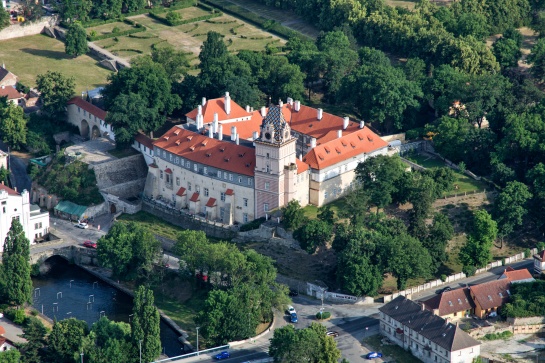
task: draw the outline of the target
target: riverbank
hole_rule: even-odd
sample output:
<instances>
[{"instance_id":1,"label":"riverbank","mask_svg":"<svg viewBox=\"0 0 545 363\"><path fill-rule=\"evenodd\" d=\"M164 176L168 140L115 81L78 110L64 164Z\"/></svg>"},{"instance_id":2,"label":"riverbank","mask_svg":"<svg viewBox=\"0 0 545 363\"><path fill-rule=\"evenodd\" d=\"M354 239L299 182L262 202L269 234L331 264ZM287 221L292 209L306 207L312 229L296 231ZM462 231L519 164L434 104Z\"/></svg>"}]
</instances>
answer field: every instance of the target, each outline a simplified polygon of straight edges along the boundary
<instances>
[{"instance_id":1,"label":"riverbank","mask_svg":"<svg viewBox=\"0 0 545 363\"><path fill-rule=\"evenodd\" d=\"M79 267L113 287L119 290L132 297L134 297L134 293L133 290L123 285L118 281L117 282L111 279L111 270L103 268L94 266L90 266L80 265ZM180 327L167 315L158 308L161 318L167 325L178 333L180 337L180 342L186 347L190 350L194 350L192 344L187 340L188 334Z\"/></svg>"}]
</instances>

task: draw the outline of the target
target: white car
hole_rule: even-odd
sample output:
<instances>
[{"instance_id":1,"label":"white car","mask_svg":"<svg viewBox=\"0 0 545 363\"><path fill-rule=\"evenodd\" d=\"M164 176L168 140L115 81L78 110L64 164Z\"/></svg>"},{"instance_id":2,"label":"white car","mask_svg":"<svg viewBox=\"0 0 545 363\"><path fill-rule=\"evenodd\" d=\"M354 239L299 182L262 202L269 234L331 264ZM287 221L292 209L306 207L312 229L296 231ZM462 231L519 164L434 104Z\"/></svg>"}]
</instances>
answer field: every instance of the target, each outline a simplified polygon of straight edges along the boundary
<instances>
[{"instance_id":1,"label":"white car","mask_svg":"<svg viewBox=\"0 0 545 363\"><path fill-rule=\"evenodd\" d=\"M296 313L296 311L294 307L290 305L289 304L287 311L288 309L288 314L290 315Z\"/></svg>"},{"instance_id":2,"label":"white car","mask_svg":"<svg viewBox=\"0 0 545 363\"><path fill-rule=\"evenodd\" d=\"M75 227L82 229L86 229L88 228L88 224L87 223L79 222L81 223L75 224Z\"/></svg>"}]
</instances>

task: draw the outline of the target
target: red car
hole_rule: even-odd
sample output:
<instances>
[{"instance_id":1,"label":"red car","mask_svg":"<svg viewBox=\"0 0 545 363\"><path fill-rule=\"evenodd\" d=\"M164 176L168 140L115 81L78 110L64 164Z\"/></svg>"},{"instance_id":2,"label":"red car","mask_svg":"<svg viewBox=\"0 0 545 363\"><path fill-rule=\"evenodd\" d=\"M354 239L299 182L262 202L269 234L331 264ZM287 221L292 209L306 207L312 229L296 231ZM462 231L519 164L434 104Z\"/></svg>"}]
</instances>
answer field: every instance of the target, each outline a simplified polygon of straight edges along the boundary
<instances>
[{"instance_id":1,"label":"red car","mask_svg":"<svg viewBox=\"0 0 545 363\"><path fill-rule=\"evenodd\" d=\"M83 246L85 247L92 248L96 249L97 247L97 243L95 242L90 241L92 240L87 240L83 242Z\"/></svg>"}]
</instances>

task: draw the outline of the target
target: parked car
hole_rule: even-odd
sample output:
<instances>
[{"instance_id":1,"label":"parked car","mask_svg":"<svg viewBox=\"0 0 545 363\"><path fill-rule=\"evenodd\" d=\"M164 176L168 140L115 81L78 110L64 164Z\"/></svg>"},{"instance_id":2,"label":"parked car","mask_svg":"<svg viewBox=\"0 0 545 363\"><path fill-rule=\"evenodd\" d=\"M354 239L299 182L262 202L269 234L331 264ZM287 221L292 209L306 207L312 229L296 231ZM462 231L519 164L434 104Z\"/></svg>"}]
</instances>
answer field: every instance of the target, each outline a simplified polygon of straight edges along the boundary
<instances>
[{"instance_id":1,"label":"parked car","mask_svg":"<svg viewBox=\"0 0 545 363\"><path fill-rule=\"evenodd\" d=\"M299 295L298 291L296 290L290 289L289 293L289 297L290 296L294 297Z\"/></svg>"},{"instance_id":2,"label":"parked car","mask_svg":"<svg viewBox=\"0 0 545 363\"><path fill-rule=\"evenodd\" d=\"M290 319L291 323L296 323L298 322L298 318L296 313L292 313L290 316Z\"/></svg>"},{"instance_id":3,"label":"parked car","mask_svg":"<svg viewBox=\"0 0 545 363\"><path fill-rule=\"evenodd\" d=\"M76 224L75 223L75 227L82 229L86 229L88 228L88 224L86 223L81 222Z\"/></svg>"},{"instance_id":4,"label":"parked car","mask_svg":"<svg viewBox=\"0 0 545 363\"><path fill-rule=\"evenodd\" d=\"M214 358L217 360L220 360L230 358L230 353L226 351L224 351L216 355L215 356Z\"/></svg>"},{"instance_id":5,"label":"parked car","mask_svg":"<svg viewBox=\"0 0 545 363\"><path fill-rule=\"evenodd\" d=\"M328 331L327 330L326 335L334 337L334 338L339 336L339 333L335 331Z\"/></svg>"},{"instance_id":6,"label":"parked car","mask_svg":"<svg viewBox=\"0 0 545 363\"><path fill-rule=\"evenodd\" d=\"M383 358L382 357L382 353L378 352L372 352L368 353L365 357L367 359Z\"/></svg>"},{"instance_id":7,"label":"parked car","mask_svg":"<svg viewBox=\"0 0 545 363\"><path fill-rule=\"evenodd\" d=\"M83 246L88 248L92 248L96 249L97 247L97 243L95 242L90 241L92 240L87 240L83 242Z\"/></svg>"},{"instance_id":8,"label":"parked car","mask_svg":"<svg viewBox=\"0 0 545 363\"><path fill-rule=\"evenodd\" d=\"M290 305L289 305L287 309L288 316L289 315L296 313L296 311L294 307Z\"/></svg>"}]
</instances>

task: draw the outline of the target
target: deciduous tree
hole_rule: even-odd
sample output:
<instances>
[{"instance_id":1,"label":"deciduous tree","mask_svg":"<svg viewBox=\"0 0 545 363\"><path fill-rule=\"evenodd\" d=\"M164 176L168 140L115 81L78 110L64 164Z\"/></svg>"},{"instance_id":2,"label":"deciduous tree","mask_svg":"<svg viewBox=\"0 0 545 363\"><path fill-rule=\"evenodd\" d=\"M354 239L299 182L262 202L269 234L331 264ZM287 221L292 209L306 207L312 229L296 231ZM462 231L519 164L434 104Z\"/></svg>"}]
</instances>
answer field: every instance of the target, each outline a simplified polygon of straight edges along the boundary
<instances>
[{"instance_id":1,"label":"deciduous tree","mask_svg":"<svg viewBox=\"0 0 545 363\"><path fill-rule=\"evenodd\" d=\"M0 10L0 29L2 29L9 26L11 24L10 19L10 15L8 11Z\"/></svg>"},{"instance_id":2,"label":"deciduous tree","mask_svg":"<svg viewBox=\"0 0 545 363\"><path fill-rule=\"evenodd\" d=\"M507 236L514 231L514 229L523 224L523 218L527 213L527 202L532 196L526 185L516 181L509 182L496 198L494 202L494 207L493 214L498 226L498 233L502 241Z\"/></svg>"},{"instance_id":3,"label":"deciduous tree","mask_svg":"<svg viewBox=\"0 0 545 363\"><path fill-rule=\"evenodd\" d=\"M65 53L75 58L88 52L87 36L85 28L78 22L73 22L69 27L66 33L65 46Z\"/></svg>"},{"instance_id":4,"label":"deciduous tree","mask_svg":"<svg viewBox=\"0 0 545 363\"><path fill-rule=\"evenodd\" d=\"M38 75L36 81L38 89L42 92L40 97L43 105L43 110L53 118L63 120L66 113L66 103L74 94L75 82L73 77L65 77L61 72L48 71L44 74Z\"/></svg>"},{"instance_id":5,"label":"deciduous tree","mask_svg":"<svg viewBox=\"0 0 545 363\"><path fill-rule=\"evenodd\" d=\"M2 140L12 148L19 151L26 143L27 130L27 120L25 116L23 108L17 106L8 101L5 97L0 97L0 133Z\"/></svg>"},{"instance_id":6,"label":"deciduous tree","mask_svg":"<svg viewBox=\"0 0 545 363\"><path fill-rule=\"evenodd\" d=\"M10 350L0 352L0 363L20 363L20 359L21 355L18 350L14 349L10 349Z\"/></svg>"},{"instance_id":7,"label":"deciduous tree","mask_svg":"<svg viewBox=\"0 0 545 363\"><path fill-rule=\"evenodd\" d=\"M516 67L520 58L522 54L520 48L517 44L515 40L502 37L494 42L493 47L493 52L498 62L502 68Z\"/></svg>"},{"instance_id":8,"label":"deciduous tree","mask_svg":"<svg viewBox=\"0 0 545 363\"><path fill-rule=\"evenodd\" d=\"M51 361L62 363L74 363L74 355L79 355L84 339L88 332L87 323L84 321L71 318L55 322L52 330L48 337L48 354Z\"/></svg>"},{"instance_id":9,"label":"deciduous tree","mask_svg":"<svg viewBox=\"0 0 545 363\"><path fill-rule=\"evenodd\" d=\"M134 345L141 349L142 360L146 362L150 362L156 359L161 354L160 327L160 313L154 305L154 300L153 291L141 285L135 292L133 309L132 330L132 340Z\"/></svg>"},{"instance_id":10,"label":"deciduous tree","mask_svg":"<svg viewBox=\"0 0 545 363\"><path fill-rule=\"evenodd\" d=\"M7 301L16 305L21 305L32 302L32 285L31 276L30 257L29 253L30 249L30 242L26 237L22 226L18 218L13 218L11 222L11 226L5 239L2 257L2 267L4 271L4 275L7 279L4 294L6 295Z\"/></svg>"},{"instance_id":11,"label":"deciduous tree","mask_svg":"<svg viewBox=\"0 0 545 363\"><path fill-rule=\"evenodd\" d=\"M294 238L298 240L302 248L308 252L309 254L313 254L316 250L316 248L324 244L331 239L333 233L332 226L326 222L317 219L313 219L307 223L302 226L294 232Z\"/></svg>"},{"instance_id":12,"label":"deciduous tree","mask_svg":"<svg viewBox=\"0 0 545 363\"><path fill-rule=\"evenodd\" d=\"M304 223L305 219L304 211L302 209L298 201L293 198L286 206L282 208L283 222L286 227L291 230L295 230L301 226Z\"/></svg>"},{"instance_id":13,"label":"deciduous tree","mask_svg":"<svg viewBox=\"0 0 545 363\"><path fill-rule=\"evenodd\" d=\"M540 82L545 82L545 38L541 38L536 41L534 46L532 47L531 52L527 59L527 60L532 66L530 69L530 71L535 78Z\"/></svg>"}]
</instances>

